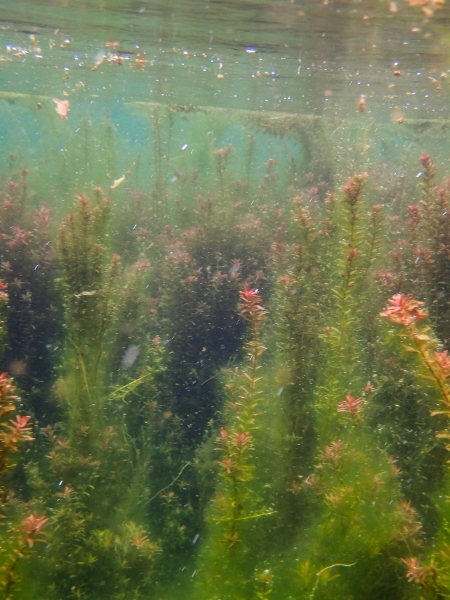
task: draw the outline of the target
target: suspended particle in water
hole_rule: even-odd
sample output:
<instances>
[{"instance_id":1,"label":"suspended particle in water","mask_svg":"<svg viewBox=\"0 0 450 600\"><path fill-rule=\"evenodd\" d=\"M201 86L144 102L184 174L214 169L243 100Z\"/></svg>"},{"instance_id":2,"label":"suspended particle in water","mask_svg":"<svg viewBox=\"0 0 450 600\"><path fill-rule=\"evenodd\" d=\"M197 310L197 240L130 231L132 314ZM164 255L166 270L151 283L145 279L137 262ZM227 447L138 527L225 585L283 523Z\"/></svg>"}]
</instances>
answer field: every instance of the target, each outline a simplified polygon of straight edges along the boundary
<instances>
[{"instance_id":1,"label":"suspended particle in water","mask_svg":"<svg viewBox=\"0 0 450 600\"><path fill-rule=\"evenodd\" d=\"M123 176L116 180L115 179L113 183L110 187L110 189L115 189L125 181L125 175L123 175Z\"/></svg>"},{"instance_id":2,"label":"suspended particle in water","mask_svg":"<svg viewBox=\"0 0 450 600\"><path fill-rule=\"evenodd\" d=\"M53 98L53 102L55 103L55 110L58 116L63 119L67 119L69 110L70 110L70 102L67 100L60 100L56 98Z\"/></svg>"},{"instance_id":3,"label":"suspended particle in water","mask_svg":"<svg viewBox=\"0 0 450 600\"><path fill-rule=\"evenodd\" d=\"M121 368L125 370L129 370L134 364L140 354L140 350L139 346L132 344L126 349L122 357L121 362Z\"/></svg>"},{"instance_id":4,"label":"suspended particle in water","mask_svg":"<svg viewBox=\"0 0 450 600\"><path fill-rule=\"evenodd\" d=\"M95 63L94 67L90 70L94 71L97 70L99 66L103 63L106 57L104 52L102 51L104 50L101 50L97 52L94 58L95 62Z\"/></svg>"},{"instance_id":5,"label":"suspended particle in water","mask_svg":"<svg viewBox=\"0 0 450 600\"><path fill-rule=\"evenodd\" d=\"M360 112L366 112L366 98L367 96L363 94L361 94L357 104L357 110Z\"/></svg>"}]
</instances>

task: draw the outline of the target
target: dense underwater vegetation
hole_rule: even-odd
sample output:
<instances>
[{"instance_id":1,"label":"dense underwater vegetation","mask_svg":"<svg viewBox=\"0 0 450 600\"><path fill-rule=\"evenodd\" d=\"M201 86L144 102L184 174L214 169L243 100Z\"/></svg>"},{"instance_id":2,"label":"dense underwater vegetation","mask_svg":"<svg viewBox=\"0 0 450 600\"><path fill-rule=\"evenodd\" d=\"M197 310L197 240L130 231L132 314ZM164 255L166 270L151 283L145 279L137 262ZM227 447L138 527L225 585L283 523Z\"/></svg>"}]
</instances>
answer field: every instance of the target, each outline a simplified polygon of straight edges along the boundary
<instances>
[{"instance_id":1,"label":"dense underwater vegetation","mask_svg":"<svg viewBox=\"0 0 450 600\"><path fill-rule=\"evenodd\" d=\"M275 72L254 70L252 46L244 52L255 106L214 104L206 93L194 103L148 98L143 84L156 68L155 89L164 90L165 60L204 65L206 56L180 47L149 52L108 38L97 53L75 53L76 66L67 67L70 38L64 30L4 24L0 34L14 39L0 56L0 117L2 146L0 188L0 598L6 600L165 600L450 599L450 178L446 72L438 81L430 69L421 107L402 106L398 89L409 90L408 72L388 72L389 108L375 105L376 97L351 89L351 108L316 109L310 88L301 109L284 110L271 101L262 110L257 89L275 95L285 84ZM220 87L230 74L225 52L210 59L206 75ZM426 30L440 2L406 9ZM341 6L364 21L366 15L353 1ZM431 118L426 115L430 89L439 96ZM43 61L42 78L28 60ZM143 2L133 13L141 15L153 4ZM293 73L303 76L296 57Z\"/></svg>"}]
</instances>

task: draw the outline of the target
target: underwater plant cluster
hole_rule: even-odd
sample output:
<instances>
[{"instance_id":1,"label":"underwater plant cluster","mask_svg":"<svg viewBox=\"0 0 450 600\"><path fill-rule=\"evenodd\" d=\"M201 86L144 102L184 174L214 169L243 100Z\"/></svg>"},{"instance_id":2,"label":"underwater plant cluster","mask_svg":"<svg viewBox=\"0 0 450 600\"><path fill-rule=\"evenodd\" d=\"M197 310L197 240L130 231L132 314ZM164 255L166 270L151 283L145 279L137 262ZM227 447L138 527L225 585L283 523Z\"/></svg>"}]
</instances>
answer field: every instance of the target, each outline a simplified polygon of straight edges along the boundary
<instances>
[{"instance_id":1,"label":"underwater plant cluster","mask_svg":"<svg viewBox=\"0 0 450 600\"><path fill-rule=\"evenodd\" d=\"M198 183L199 173L178 170L169 184L162 169L147 192L123 183L124 202L115 201L114 187L80 192L69 215L58 215L50 199L31 198L25 167L2 176L0 199L0 315L2 355L0 369L0 597L6 599L172 600L331 599L441 599L450 597L450 424L450 184L428 154L418 157L420 177L395 177L374 168L342 177L310 160L311 173L300 176L296 165L280 170L276 159L267 160L257 182L235 176L232 146L227 146L211 152L213 186L207 191ZM183 193L190 194L191 210L183 210Z\"/></svg>"}]
</instances>

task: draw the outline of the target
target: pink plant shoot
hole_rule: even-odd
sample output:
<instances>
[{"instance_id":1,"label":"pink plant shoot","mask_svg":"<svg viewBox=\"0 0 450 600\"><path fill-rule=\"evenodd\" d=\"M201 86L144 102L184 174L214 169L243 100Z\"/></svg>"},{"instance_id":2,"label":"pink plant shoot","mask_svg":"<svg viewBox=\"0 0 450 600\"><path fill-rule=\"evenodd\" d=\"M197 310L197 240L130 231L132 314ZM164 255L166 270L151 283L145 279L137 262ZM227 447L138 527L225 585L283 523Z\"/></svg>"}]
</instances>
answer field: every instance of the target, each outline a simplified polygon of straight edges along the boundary
<instances>
[{"instance_id":1,"label":"pink plant shoot","mask_svg":"<svg viewBox=\"0 0 450 600\"><path fill-rule=\"evenodd\" d=\"M434 352L434 360L437 365L443 380L447 379L450 375L450 358L447 350L440 352Z\"/></svg>"},{"instance_id":2,"label":"pink plant shoot","mask_svg":"<svg viewBox=\"0 0 450 600\"><path fill-rule=\"evenodd\" d=\"M259 290L254 288L252 289L245 288L239 292L241 303L239 306L239 315L245 320L253 323L262 322L267 311L261 306L261 298L259 294Z\"/></svg>"},{"instance_id":3,"label":"pink plant shoot","mask_svg":"<svg viewBox=\"0 0 450 600\"><path fill-rule=\"evenodd\" d=\"M424 303L412 299L412 294L405 295L401 294L396 294L388 300L390 306L387 307L385 311L381 312L380 316L386 317L393 322L407 326L426 317L428 313L427 309L423 308L422 307Z\"/></svg>"},{"instance_id":4,"label":"pink plant shoot","mask_svg":"<svg viewBox=\"0 0 450 600\"><path fill-rule=\"evenodd\" d=\"M353 418L358 416L361 411L363 406L363 402L362 398L355 398L349 394L348 394L345 401L340 402L336 411L344 413L349 413Z\"/></svg>"},{"instance_id":5,"label":"pink plant shoot","mask_svg":"<svg viewBox=\"0 0 450 600\"><path fill-rule=\"evenodd\" d=\"M45 538L39 536L42 530L45 526L48 521L48 518L42 517L37 518L34 514L31 514L22 522L21 527L22 531L26 539L26 542L31 549L36 541L45 541Z\"/></svg>"}]
</instances>

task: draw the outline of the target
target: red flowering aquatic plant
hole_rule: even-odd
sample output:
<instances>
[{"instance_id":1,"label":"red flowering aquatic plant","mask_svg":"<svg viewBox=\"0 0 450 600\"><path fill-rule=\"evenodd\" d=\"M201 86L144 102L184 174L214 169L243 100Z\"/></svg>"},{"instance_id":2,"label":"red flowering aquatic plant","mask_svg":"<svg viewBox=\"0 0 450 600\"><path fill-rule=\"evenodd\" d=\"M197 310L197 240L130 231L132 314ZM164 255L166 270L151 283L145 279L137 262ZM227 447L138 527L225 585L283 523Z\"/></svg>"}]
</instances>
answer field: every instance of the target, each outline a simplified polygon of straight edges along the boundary
<instances>
[{"instance_id":1,"label":"red flowering aquatic plant","mask_svg":"<svg viewBox=\"0 0 450 600\"><path fill-rule=\"evenodd\" d=\"M319 453L319 457L324 461L330 463L334 467L336 467L344 452L347 446L347 444L340 440L335 440L337 441L333 441L328 445L326 445L321 453Z\"/></svg>"},{"instance_id":2,"label":"red flowering aquatic plant","mask_svg":"<svg viewBox=\"0 0 450 600\"><path fill-rule=\"evenodd\" d=\"M42 534L42 530L45 526L49 519L44 517L37 518L34 514L30 514L21 524L21 529L27 544L29 548L33 547L35 542L40 541L45 541L45 537L37 537Z\"/></svg>"},{"instance_id":3,"label":"red flowering aquatic plant","mask_svg":"<svg viewBox=\"0 0 450 600\"><path fill-rule=\"evenodd\" d=\"M419 558L415 557L403 558L402 561L408 569L406 576L409 582L413 582L423 587L426 591L430 592L434 589L436 589L437 577L438 572L436 568L432 566L422 566Z\"/></svg>"},{"instance_id":4,"label":"red flowering aquatic plant","mask_svg":"<svg viewBox=\"0 0 450 600\"><path fill-rule=\"evenodd\" d=\"M407 338L414 344L405 346L406 350L418 354L428 371L430 379L435 382L441 394L442 410L433 411L431 415L444 414L450 418L450 386L448 380L450 373L450 359L446 350L437 352L438 340L430 334L430 327L417 327L417 322L423 320L428 314L427 309L423 307L424 303L413 299L411 295L395 294L389 301L390 305L379 315L388 318L391 322L405 326ZM450 433L439 433L438 437L450 439Z\"/></svg>"},{"instance_id":5,"label":"red flowering aquatic plant","mask_svg":"<svg viewBox=\"0 0 450 600\"><path fill-rule=\"evenodd\" d=\"M251 289L245 288L239 292L241 303L239 307L239 314L243 319L252 324L256 324L262 322L267 312L261 305L261 298L258 289Z\"/></svg>"},{"instance_id":6,"label":"red flowering aquatic plant","mask_svg":"<svg viewBox=\"0 0 450 600\"><path fill-rule=\"evenodd\" d=\"M396 294L388 300L390 305L380 315L388 318L393 322L407 326L410 325L416 321L424 319L428 313L426 309L422 308L424 303L412 299L412 294L405 295L401 294Z\"/></svg>"},{"instance_id":7,"label":"red flowering aquatic plant","mask_svg":"<svg viewBox=\"0 0 450 600\"><path fill-rule=\"evenodd\" d=\"M17 409L16 404L17 398L14 394L15 389L11 379L7 377L7 372L0 374L0 419L1 423L0 428L0 474L3 474L12 464L12 453L16 452L19 448L19 444L25 441L30 441L34 439L30 434L31 430L29 423L30 417L26 416L16 415L16 418L7 420L6 417L11 412Z\"/></svg>"},{"instance_id":8,"label":"red flowering aquatic plant","mask_svg":"<svg viewBox=\"0 0 450 600\"><path fill-rule=\"evenodd\" d=\"M261 344L259 331L267 313L261 304L261 298L258 289L251 289L245 288L239 292L241 302L239 306L239 314L241 318L249 323L251 330L251 339L247 344L245 348L247 351L252 364L252 378L255 379L255 373L258 368L258 358L266 348Z\"/></svg>"},{"instance_id":9,"label":"red flowering aquatic plant","mask_svg":"<svg viewBox=\"0 0 450 600\"><path fill-rule=\"evenodd\" d=\"M16 542L10 555L10 561L2 565L0 572L3 576L0 585L3 589L5 600L9 600L11 589L16 580L15 570L20 560L30 555L31 550L36 542L46 542L46 537L42 534L42 530L49 520L44 517L37 518L34 514L29 514L21 523L17 531L17 537Z\"/></svg>"},{"instance_id":10,"label":"red flowering aquatic plant","mask_svg":"<svg viewBox=\"0 0 450 600\"><path fill-rule=\"evenodd\" d=\"M431 412L431 416L438 415L444 415L450 419L450 358L447 350L439 350L439 343L427 326L418 326L418 322L425 318L428 313L422 302L414 300L411 295L396 294L389 301L390 305L380 315L403 327L401 335L406 337L409 343L404 346L407 351L418 354L428 373L424 378L434 383L440 393L440 401L442 409ZM445 573L449 558L443 550L434 554L444 560L443 571L434 566L432 558L431 565L422 566L418 557L403 558L402 560L408 569L406 576L409 581L421 585L427 592L434 592L441 589L441 583L445 584L447 577ZM450 432L446 430L437 434L436 437L450 440ZM450 451L450 442L445 448Z\"/></svg>"},{"instance_id":11,"label":"red flowering aquatic plant","mask_svg":"<svg viewBox=\"0 0 450 600\"><path fill-rule=\"evenodd\" d=\"M340 402L338 405L337 411L343 413L349 413L352 418L358 417L363 407L363 402L362 398L355 398L349 394L348 394L345 401Z\"/></svg>"},{"instance_id":12,"label":"red flowering aquatic plant","mask_svg":"<svg viewBox=\"0 0 450 600\"><path fill-rule=\"evenodd\" d=\"M30 416L16 415L14 419L10 418L12 412L18 410L16 405L18 398L15 394L15 389L12 380L4 372L0 376L0 475L4 475L15 463L14 457L23 442L32 441ZM0 587L3 588L5 598L9 598L10 591L16 579L15 570L19 560L27 556L37 541L46 541L42 536L42 530L48 521L47 517L37 517L31 513L18 524L10 524L7 532L8 538L2 541L2 549L7 558L3 562L0 572ZM3 518L9 515L9 502L12 495L7 489L2 480L0 484L1 491L0 514ZM13 503L15 510L22 505L15 498Z\"/></svg>"}]
</instances>

